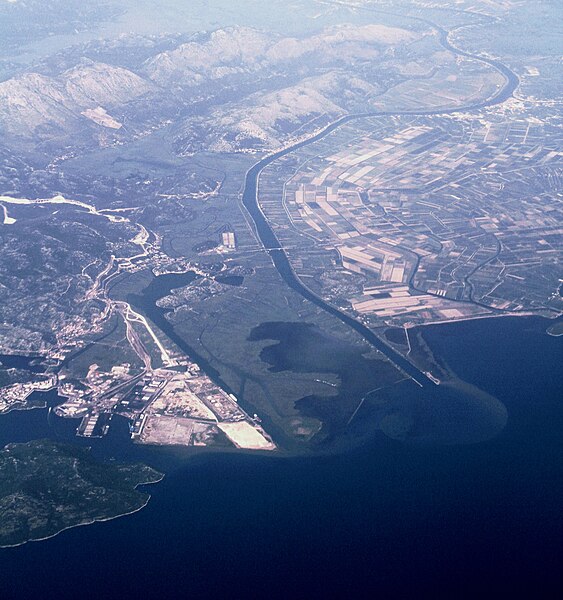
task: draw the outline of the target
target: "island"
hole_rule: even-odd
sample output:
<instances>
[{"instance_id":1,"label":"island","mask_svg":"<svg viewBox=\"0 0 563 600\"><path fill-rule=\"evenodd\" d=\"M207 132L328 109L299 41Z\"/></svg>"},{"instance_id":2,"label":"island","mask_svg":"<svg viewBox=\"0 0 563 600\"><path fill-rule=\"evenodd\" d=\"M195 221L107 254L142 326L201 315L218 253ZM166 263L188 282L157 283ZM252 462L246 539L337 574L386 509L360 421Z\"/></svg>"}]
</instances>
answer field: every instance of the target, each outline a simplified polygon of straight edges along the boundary
<instances>
[{"instance_id":1,"label":"island","mask_svg":"<svg viewBox=\"0 0 563 600\"><path fill-rule=\"evenodd\" d=\"M164 477L161 473L145 465L139 464L131 465L99 462L85 449L46 440L36 440L22 444L9 444L0 451L0 512L2 516L0 523L0 547L5 548L52 537L69 528L108 520L136 512L147 505L151 495L136 489L140 485L156 483Z\"/></svg>"}]
</instances>

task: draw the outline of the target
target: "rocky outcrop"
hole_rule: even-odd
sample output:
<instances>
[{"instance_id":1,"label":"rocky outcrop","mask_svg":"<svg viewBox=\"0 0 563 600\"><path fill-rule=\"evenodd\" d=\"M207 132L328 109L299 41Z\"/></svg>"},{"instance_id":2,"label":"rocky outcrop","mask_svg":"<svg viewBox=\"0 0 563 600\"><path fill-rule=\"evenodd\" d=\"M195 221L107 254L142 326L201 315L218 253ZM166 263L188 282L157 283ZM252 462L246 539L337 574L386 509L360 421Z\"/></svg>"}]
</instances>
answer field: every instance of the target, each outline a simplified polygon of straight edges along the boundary
<instances>
[{"instance_id":1,"label":"rocky outcrop","mask_svg":"<svg viewBox=\"0 0 563 600\"><path fill-rule=\"evenodd\" d=\"M155 90L155 85L126 69L101 63L87 62L80 65L55 77L49 77L35 73L29 73L0 83L0 131L24 137L35 134L64 134L72 131L84 120L83 111L100 107L106 109L115 109Z\"/></svg>"},{"instance_id":2,"label":"rocky outcrop","mask_svg":"<svg viewBox=\"0 0 563 600\"><path fill-rule=\"evenodd\" d=\"M298 84L267 93L257 93L250 96L247 100L236 107L220 108L214 111L211 119L207 119L211 126L205 126L205 121L201 119L188 119L181 129L177 139L181 151L188 154L204 148L214 151L230 152L251 147L269 149L276 147L285 136L293 134L305 124L320 117L331 120L345 113L356 103L364 102L371 96L378 92L378 87L355 77L342 74L328 73L324 75L307 78Z\"/></svg>"},{"instance_id":3,"label":"rocky outcrop","mask_svg":"<svg viewBox=\"0 0 563 600\"><path fill-rule=\"evenodd\" d=\"M147 77L162 85L167 84L186 86L196 85L239 73L251 74L258 71L274 69L307 58L310 64L326 64L335 60L341 62L356 59L368 59L378 55L382 49L392 45L404 44L418 39L420 35L406 30L378 25L357 26L344 25L328 29L321 34L307 38L284 38L267 34L247 27L236 27L215 31L203 42L190 42L156 56L146 64Z\"/></svg>"},{"instance_id":4,"label":"rocky outcrop","mask_svg":"<svg viewBox=\"0 0 563 600\"><path fill-rule=\"evenodd\" d=\"M379 25L338 25L310 37L287 38L246 27L233 27L202 34L172 50L159 53L147 61L139 73L114 65L82 59L76 66L50 77L36 73L28 73L0 83L0 132L30 142L50 141L67 146L71 135L85 143L112 144L137 131L149 131L170 116L178 146L185 153L195 149L224 150L270 148L314 119L333 117L348 111L365 109L380 87L369 65L386 63L392 71L392 48L406 48L425 34Z\"/></svg>"}]
</instances>

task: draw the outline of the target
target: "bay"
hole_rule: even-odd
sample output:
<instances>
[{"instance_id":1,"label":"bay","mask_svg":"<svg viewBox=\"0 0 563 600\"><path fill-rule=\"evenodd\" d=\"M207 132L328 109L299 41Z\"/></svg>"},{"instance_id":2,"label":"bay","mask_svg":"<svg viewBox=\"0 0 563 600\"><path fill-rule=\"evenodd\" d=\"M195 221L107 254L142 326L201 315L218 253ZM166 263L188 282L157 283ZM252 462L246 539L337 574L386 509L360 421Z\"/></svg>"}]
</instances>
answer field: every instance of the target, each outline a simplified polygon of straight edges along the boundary
<instances>
[{"instance_id":1,"label":"bay","mask_svg":"<svg viewBox=\"0 0 563 600\"><path fill-rule=\"evenodd\" d=\"M241 454L205 454L175 461L163 482L150 488L153 498L145 510L125 518L67 531L51 540L0 552L0 597L66 598L70 589L82 597L237 597L242 595L360 597L395 597L454 594L461 598L473 594L530 593L547 598L561 583L560 567L563 524L560 508L563 489L562 339L546 335L546 320L525 318L498 318L423 328L423 335L433 352L465 380L500 399L508 411L507 426L495 437L483 443L457 445L414 445L395 440L378 431L362 447L329 456L274 458Z\"/></svg>"}]
</instances>

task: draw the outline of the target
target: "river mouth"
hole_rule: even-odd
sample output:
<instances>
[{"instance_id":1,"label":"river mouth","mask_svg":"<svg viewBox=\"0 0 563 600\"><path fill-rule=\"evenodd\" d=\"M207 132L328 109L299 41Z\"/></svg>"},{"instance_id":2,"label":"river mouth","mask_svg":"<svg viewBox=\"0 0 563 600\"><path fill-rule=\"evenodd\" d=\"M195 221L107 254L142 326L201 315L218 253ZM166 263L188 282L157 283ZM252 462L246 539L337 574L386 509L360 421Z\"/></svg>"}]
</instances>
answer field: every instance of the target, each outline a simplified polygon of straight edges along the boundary
<instances>
[{"instance_id":1,"label":"river mouth","mask_svg":"<svg viewBox=\"0 0 563 600\"><path fill-rule=\"evenodd\" d=\"M371 117L411 115L412 116L427 116L452 114L460 112L480 109L502 103L511 97L519 84L519 77L506 66L498 61L469 53L459 49L450 42L446 30L427 19L412 17L416 21L430 25L438 35L440 43L444 48L457 56L464 57L487 64L501 73L506 83L491 96L463 105L448 108L406 111L375 111L345 114L309 137L268 155L256 163L247 171L242 196L242 203L248 212L254 223L259 240L269 254L276 269L286 284L304 298L357 332L369 343L383 354L420 386L432 386L435 380L427 373L419 370L409 359L376 336L372 330L355 317L340 309L314 292L306 285L295 271L285 249L278 238L275 226L271 223L260 205L259 180L264 169L279 159L302 148L321 140L334 131L350 122Z\"/></svg>"},{"instance_id":2,"label":"river mouth","mask_svg":"<svg viewBox=\"0 0 563 600\"><path fill-rule=\"evenodd\" d=\"M493 439L504 430L508 419L507 409L500 400L471 384L456 378L441 384L421 387L406 379L386 361L365 357L359 348L330 336L314 325L303 323L267 322L253 329L248 340L255 341L268 339L275 342L261 350L261 359L270 365L270 371L333 373L338 377L338 393L334 396L308 396L297 401L295 405L304 415L320 419L324 423L323 432L330 438L343 434L350 426L354 430L356 420L366 421L360 426L364 433L372 436L379 432L392 439L403 443L421 445L461 445L477 443Z\"/></svg>"},{"instance_id":3,"label":"river mouth","mask_svg":"<svg viewBox=\"0 0 563 600\"><path fill-rule=\"evenodd\" d=\"M381 432L389 438L409 444L420 445L461 445L478 443L490 440L498 436L504 429L508 420L508 414L505 406L500 400L472 385L459 380L439 384L433 389L429 388L419 389L416 394L406 393L403 386L399 385L374 395L366 401L372 405L371 410Z\"/></svg>"},{"instance_id":4,"label":"river mouth","mask_svg":"<svg viewBox=\"0 0 563 600\"><path fill-rule=\"evenodd\" d=\"M203 583L192 593L207 596L217 577L216 555L230 557L220 575L227 583L221 594L227 596L234 583L254 581L267 595L273 581L285 581L289 572L297 575L288 579L291 593L302 596L311 579L311 573L329 578L327 588L345 580L349 597L349 580L369 589L382 583L403 597L436 596L428 591L428 582L438 576L447 578L448 590L458 590L461 578L474 592L548 589L560 580L561 476L562 376L559 368L563 339L545 335L545 319L532 326L530 318L485 320L424 327L424 335L437 355L447 355L452 371L500 398L509 408L509 421L498 437L482 443L441 445L424 442L392 439L376 426L387 413L375 396L364 404L349 427L370 429L371 441L355 448L356 431L350 431L351 440L331 455L285 458L234 453L170 457L167 450L140 447L130 443L126 423L122 422L123 442L120 446L114 426L104 441L85 442L95 447L115 439L107 455L129 462L140 460L168 473L164 481L150 489L152 500L144 510L126 519L70 530L53 539L2 553L0 588L6 598L26 584L26 597L39 596L47 588L64 597L70 583L77 589L98 584L101 576L126 598L133 592L141 597L174 596L179 586L192 585L194 572ZM33 439L47 435L45 411L13 412L0 418L8 442L18 435ZM61 437L79 443L72 423L52 419ZM393 394L399 401L419 386L405 380ZM504 379L499 378L495 363L509 361ZM37 579L37 564L43 565L44 577ZM155 552L155 548L171 548L170 552Z\"/></svg>"}]
</instances>

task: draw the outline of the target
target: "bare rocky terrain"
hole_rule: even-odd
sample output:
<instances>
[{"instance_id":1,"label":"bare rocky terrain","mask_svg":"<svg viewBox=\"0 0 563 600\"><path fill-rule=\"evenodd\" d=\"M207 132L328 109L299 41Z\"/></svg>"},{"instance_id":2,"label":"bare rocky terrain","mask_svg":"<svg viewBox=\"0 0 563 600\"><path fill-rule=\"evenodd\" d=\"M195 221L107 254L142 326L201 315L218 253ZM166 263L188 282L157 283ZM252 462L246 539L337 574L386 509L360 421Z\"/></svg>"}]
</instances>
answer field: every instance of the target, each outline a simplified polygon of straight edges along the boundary
<instances>
[{"instance_id":1,"label":"bare rocky terrain","mask_svg":"<svg viewBox=\"0 0 563 600\"><path fill-rule=\"evenodd\" d=\"M376 24L354 27L345 24L328 28L317 34L301 38L274 35L248 27L230 27L196 35L193 40L147 58L133 70L122 65L82 58L70 67L68 58L60 61L66 68L57 72L52 63L38 72L32 70L0 82L0 130L6 139L23 148L67 148L105 146L125 143L165 126L174 132L178 151L186 155L203 148L217 151L271 149L285 142L290 136L305 133L327 120L350 111L369 110L389 87L408 80L410 76L401 66L407 58L413 73L427 72L432 58L429 47L436 53L443 53L428 28L415 31ZM452 61L452 72L459 69ZM110 42L99 42L102 47Z\"/></svg>"}]
</instances>

